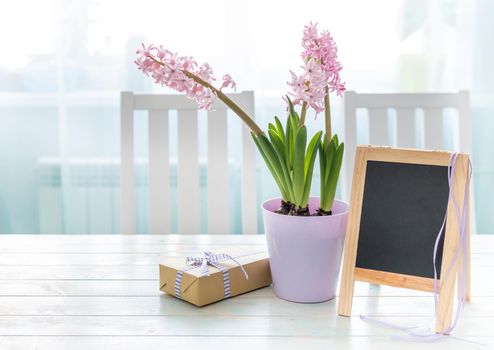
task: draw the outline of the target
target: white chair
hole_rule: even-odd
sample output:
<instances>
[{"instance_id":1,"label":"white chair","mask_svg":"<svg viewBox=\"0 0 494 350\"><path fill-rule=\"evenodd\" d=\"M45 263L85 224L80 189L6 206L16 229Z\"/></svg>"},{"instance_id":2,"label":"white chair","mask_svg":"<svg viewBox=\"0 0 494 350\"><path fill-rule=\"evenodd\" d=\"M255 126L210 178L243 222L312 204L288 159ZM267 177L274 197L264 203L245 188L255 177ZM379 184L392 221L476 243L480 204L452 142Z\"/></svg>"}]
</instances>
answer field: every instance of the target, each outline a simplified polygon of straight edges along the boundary
<instances>
[{"instance_id":1,"label":"white chair","mask_svg":"<svg viewBox=\"0 0 494 350\"><path fill-rule=\"evenodd\" d=\"M178 189L178 233L200 234L200 206L198 144L197 135L198 126L197 107L195 102L182 95L161 95L135 94L131 92L121 92L121 233L129 234L134 232L134 138L134 110L147 110L149 119L149 232L153 234L170 233L170 201L168 123L168 110L176 110L178 115L178 162L177 167ZM227 127L227 108L219 99L207 117L208 139L207 170L208 175L207 192L207 209L208 233L222 234L230 232L229 211ZM242 126L242 158L241 163L242 233L249 234L257 234L257 218L255 148L248 127ZM228 95L250 115L254 114L254 96L252 91Z\"/></svg>"},{"instance_id":2,"label":"white chair","mask_svg":"<svg viewBox=\"0 0 494 350\"><path fill-rule=\"evenodd\" d=\"M368 135L370 144L379 145L390 145L408 148L419 148L416 143L417 135L422 134L424 138L423 149L446 149L443 136L445 128L443 117L446 108L456 109L458 117L454 126L446 130L453 131L454 147L449 151L458 151L471 153L471 131L469 91L460 91L456 93L358 93L354 91L347 91L344 96L345 122L345 150L344 165L345 173L343 177L343 198L349 200L351 182L353 173L355 150L357 143L357 109L366 109L368 113L368 122L369 126ZM470 210L471 214L470 225L470 231L476 234L475 207L473 185L473 180L470 185ZM396 111L396 130L389 130L389 113L392 108ZM423 110L424 119L423 130L418 130L417 115L419 109ZM394 131L395 142L390 141L390 135L389 131Z\"/></svg>"},{"instance_id":3,"label":"white chair","mask_svg":"<svg viewBox=\"0 0 494 350\"><path fill-rule=\"evenodd\" d=\"M455 145L455 150L470 153L470 108L468 91L461 91L457 93L358 93L354 91L347 91L344 96L345 122L345 150L344 165L345 173L343 177L343 198L349 199L351 181L353 173L355 150L357 143L357 109L364 109L368 111L368 127L369 143L375 145L389 145L408 148L419 148L416 143L417 135L424 135L424 149L445 149L443 134L444 127L443 122L443 113L446 108L455 108L458 113L457 124L455 129L459 131L458 136L452 134ZM393 108L396 112L396 130L389 130L389 113ZM419 131L416 114L419 110L423 110L424 120L424 129ZM395 135L395 142L389 138L390 133Z\"/></svg>"}]
</instances>

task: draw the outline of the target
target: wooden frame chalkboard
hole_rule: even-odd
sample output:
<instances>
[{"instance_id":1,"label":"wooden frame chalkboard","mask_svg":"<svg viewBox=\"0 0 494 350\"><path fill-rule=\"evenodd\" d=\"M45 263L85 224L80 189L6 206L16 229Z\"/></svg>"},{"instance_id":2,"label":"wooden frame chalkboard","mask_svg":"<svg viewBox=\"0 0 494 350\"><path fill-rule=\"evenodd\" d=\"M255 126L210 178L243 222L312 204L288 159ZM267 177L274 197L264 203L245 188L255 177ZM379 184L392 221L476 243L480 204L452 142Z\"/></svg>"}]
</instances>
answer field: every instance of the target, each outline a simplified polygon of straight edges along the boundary
<instances>
[{"instance_id":1,"label":"wooden frame chalkboard","mask_svg":"<svg viewBox=\"0 0 494 350\"><path fill-rule=\"evenodd\" d=\"M357 146L350 202L350 210L345 241L344 256L338 313L350 317L355 280L423 291L434 291L434 286L432 256L436 237L443 222L446 209L448 219L445 223L443 238L439 245L437 267L440 280L439 299L436 323L436 331L440 332L447 329L451 323L454 293L459 271L458 266L465 258L467 265L467 301L470 296L470 252L469 231L467 235L467 257L460 256L449 273L445 271L454 261L455 252L458 245L459 229L454 206L449 196L448 169L451 153L439 151L430 151L371 146ZM456 167L452 190L459 202L460 211L463 207L463 192L469 176L469 159L467 154L459 154L456 163ZM465 224L468 231L469 223Z\"/></svg>"}]
</instances>

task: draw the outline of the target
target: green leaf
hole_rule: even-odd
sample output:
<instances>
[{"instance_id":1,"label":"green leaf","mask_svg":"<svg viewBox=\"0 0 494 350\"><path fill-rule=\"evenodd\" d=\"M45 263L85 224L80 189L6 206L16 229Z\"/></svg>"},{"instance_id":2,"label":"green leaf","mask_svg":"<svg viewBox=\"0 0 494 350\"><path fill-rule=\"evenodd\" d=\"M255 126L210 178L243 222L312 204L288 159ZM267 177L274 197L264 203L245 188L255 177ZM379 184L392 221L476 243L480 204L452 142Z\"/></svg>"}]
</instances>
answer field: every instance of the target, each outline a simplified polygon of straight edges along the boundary
<instances>
[{"instance_id":1,"label":"green leaf","mask_svg":"<svg viewBox=\"0 0 494 350\"><path fill-rule=\"evenodd\" d=\"M293 131L291 125L290 116L288 116L286 124L285 148L285 153L287 158L286 160L288 169L291 171L293 164L293 148L292 135Z\"/></svg>"},{"instance_id":2,"label":"green leaf","mask_svg":"<svg viewBox=\"0 0 494 350\"><path fill-rule=\"evenodd\" d=\"M339 145L338 138L337 134L333 134L335 135L332 137L332 140L334 140L335 146L338 147Z\"/></svg>"},{"instance_id":3,"label":"green leaf","mask_svg":"<svg viewBox=\"0 0 494 350\"><path fill-rule=\"evenodd\" d=\"M326 183L326 199L325 203L321 203L321 208L327 211L331 210L334 201L336 190L336 188L341 168L344 150L344 143L341 143L338 147L335 153L332 164L331 169L332 167L330 174Z\"/></svg>"},{"instance_id":4,"label":"green leaf","mask_svg":"<svg viewBox=\"0 0 494 350\"><path fill-rule=\"evenodd\" d=\"M296 138L298 131L300 128L301 127L297 118L295 115L290 115L289 118L291 126L292 133L291 134L292 138L291 140L293 145L295 144Z\"/></svg>"},{"instance_id":5,"label":"green leaf","mask_svg":"<svg viewBox=\"0 0 494 350\"><path fill-rule=\"evenodd\" d=\"M295 204L300 205L302 200L304 190L305 180L304 171L305 163L304 159L307 139L307 133L306 128L307 127L303 126L298 129L294 145L293 168L293 188Z\"/></svg>"},{"instance_id":6,"label":"green leaf","mask_svg":"<svg viewBox=\"0 0 494 350\"><path fill-rule=\"evenodd\" d=\"M320 203L324 202L325 198L325 193L326 193L325 189L326 185L325 179L326 159L325 152L327 143L325 139L323 141L319 143L319 153L320 175Z\"/></svg>"},{"instance_id":7,"label":"green leaf","mask_svg":"<svg viewBox=\"0 0 494 350\"><path fill-rule=\"evenodd\" d=\"M273 130L276 134L277 132L277 130L275 126L271 123L269 123L268 126L268 130Z\"/></svg>"},{"instance_id":8,"label":"green leaf","mask_svg":"<svg viewBox=\"0 0 494 350\"><path fill-rule=\"evenodd\" d=\"M289 109L289 116L294 118L295 121L297 125L299 124L300 120L298 113L296 112L292 103L288 95L286 95L287 101L288 99Z\"/></svg>"},{"instance_id":9,"label":"green leaf","mask_svg":"<svg viewBox=\"0 0 494 350\"><path fill-rule=\"evenodd\" d=\"M280 162L280 163L285 161L285 151L283 143L280 137L277 132L273 130L269 130L268 132L271 143L272 144Z\"/></svg>"},{"instance_id":10,"label":"green leaf","mask_svg":"<svg viewBox=\"0 0 494 350\"><path fill-rule=\"evenodd\" d=\"M296 111L293 116L294 119L297 126L298 125L299 127L300 123L300 118L298 113Z\"/></svg>"},{"instance_id":11,"label":"green leaf","mask_svg":"<svg viewBox=\"0 0 494 350\"><path fill-rule=\"evenodd\" d=\"M257 138L261 147L269 160L279 179L280 179L286 190L286 184L284 183L284 179L283 172L281 166L280 159L279 159L273 146L270 141L264 134L259 134Z\"/></svg>"},{"instance_id":12,"label":"green leaf","mask_svg":"<svg viewBox=\"0 0 494 350\"><path fill-rule=\"evenodd\" d=\"M274 117L277 129L277 132L281 139L282 139L283 143L285 143L285 136L283 127L278 117L276 116Z\"/></svg>"},{"instance_id":13,"label":"green leaf","mask_svg":"<svg viewBox=\"0 0 494 350\"><path fill-rule=\"evenodd\" d=\"M291 101L291 100L287 94L286 97L288 102L289 108L289 114L291 115L295 115L296 113L293 105Z\"/></svg>"},{"instance_id":14,"label":"green leaf","mask_svg":"<svg viewBox=\"0 0 494 350\"><path fill-rule=\"evenodd\" d=\"M333 163L334 156L336 152L337 147L336 143L337 141L337 137L335 143L335 138L333 138L329 143L326 148L326 155L325 153L326 161L326 167L324 175L324 179L326 183L327 183L331 170Z\"/></svg>"},{"instance_id":15,"label":"green leaf","mask_svg":"<svg viewBox=\"0 0 494 350\"><path fill-rule=\"evenodd\" d=\"M269 134L271 142L278 157L283 174L284 183L286 184L287 191L289 196L290 196L289 200L293 202L293 193L292 182L289 170L287 167L286 161L285 148L281 139L279 135L272 130L269 130Z\"/></svg>"},{"instance_id":16,"label":"green leaf","mask_svg":"<svg viewBox=\"0 0 494 350\"><path fill-rule=\"evenodd\" d=\"M317 153L318 148L320 144L321 140L322 131L320 131L315 134L311 140L307 149L305 160L305 182L303 195L301 203L301 207L303 208L307 206L309 197L312 180L314 166L315 160Z\"/></svg>"},{"instance_id":17,"label":"green leaf","mask_svg":"<svg viewBox=\"0 0 494 350\"><path fill-rule=\"evenodd\" d=\"M273 177L277 185L284 200L289 200L288 192L287 192L286 187L282 182L277 171L276 172L275 167L272 163L272 157L265 153L265 148L261 143L261 139L265 140L264 143L267 141L269 144L269 140L262 134L257 136L253 133L251 133L253 139L265 163ZM269 147L265 147L267 148L269 149Z\"/></svg>"},{"instance_id":18,"label":"green leaf","mask_svg":"<svg viewBox=\"0 0 494 350\"><path fill-rule=\"evenodd\" d=\"M314 163L312 159L312 155L315 161L316 152L319 145L319 143L321 139L322 131L318 131L312 138L308 145L305 158L304 171L304 176L307 177L308 170L311 162Z\"/></svg>"}]
</instances>

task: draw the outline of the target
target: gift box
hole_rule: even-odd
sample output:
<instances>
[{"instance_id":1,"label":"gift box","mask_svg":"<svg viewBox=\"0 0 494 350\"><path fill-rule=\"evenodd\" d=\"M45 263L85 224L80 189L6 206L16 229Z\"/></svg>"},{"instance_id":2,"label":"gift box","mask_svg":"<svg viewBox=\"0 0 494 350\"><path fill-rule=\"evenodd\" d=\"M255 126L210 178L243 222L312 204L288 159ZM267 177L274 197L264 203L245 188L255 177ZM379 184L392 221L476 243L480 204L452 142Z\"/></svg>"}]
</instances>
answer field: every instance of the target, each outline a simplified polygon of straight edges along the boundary
<instances>
[{"instance_id":1,"label":"gift box","mask_svg":"<svg viewBox=\"0 0 494 350\"><path fill-rule=\"evenodd\" d=\"M271 278L268 255L262 248L242 247L230 247L211 252L205 252L201 255L178 258L170 258L160 263L160 291L184 300L198 306L202 306L267 286L271 284Z\"/></svg>"}]
</instances>

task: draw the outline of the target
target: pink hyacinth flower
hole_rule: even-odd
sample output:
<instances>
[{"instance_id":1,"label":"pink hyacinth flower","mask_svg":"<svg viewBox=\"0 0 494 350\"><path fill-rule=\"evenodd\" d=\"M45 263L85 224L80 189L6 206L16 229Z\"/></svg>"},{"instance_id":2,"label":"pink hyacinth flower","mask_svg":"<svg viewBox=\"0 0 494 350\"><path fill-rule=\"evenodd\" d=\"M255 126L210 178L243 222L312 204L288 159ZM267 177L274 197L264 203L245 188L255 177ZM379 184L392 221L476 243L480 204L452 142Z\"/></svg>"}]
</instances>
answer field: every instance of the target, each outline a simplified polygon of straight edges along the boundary
<instances>
[{"instance_id":1,"label":"pink hyacinth flower","mask_svg":"<svg viewBox=\"0 0 494 350\"><path fill-rule=\"evenodd\" d=\"M290 71L292 79L288 84L292 90L289 94L293 97L293 104L299 104L306 103L318 113L324 111L324 98L327 88L329 92L335 92L340 96L345 90L345 84L341 82L340 73L342 67L341 63L337 60L337 47L334 40L328 31L318 32L317 25L311 22L304 27L302 42L303 51L301 56L304 62L303 73L298 76Z\"/></svg>"},{"instance_id":2,"label":"pink hyacinth flower","mask_svg":"<svg viewBox=\"0 0 494 350\"><path fill-rule=\"evenodd\" d=\"M137 58L134 62L143 73L152 77L156 83L186 94L187 97L194 100L198 103L199 108L211 110L214 101L217 96L213 88L209 88L192 78L197 77L210 86L211 86L215 80L212 68L206 62L200 66L191 56L181 56L166 49L153 45L145 46L143 43L141 48L137 50ZM232 78L228 75L224 75L221 88L225 88L230 87L235 89L236 85Z\"/></svg>"},{"instance_id":3,"label":"pink hyacinth flower","mask_svg":"<svg viewBox=\"0 0 494 350\"><path fill-rule=\"evenodd\" d=\"M226 88L231 87L235 92L236 90L236 84L235 82L229 74L225 74L223 77L223 81L220 91L224 88Z\"/></svg>"}]
</instances>

